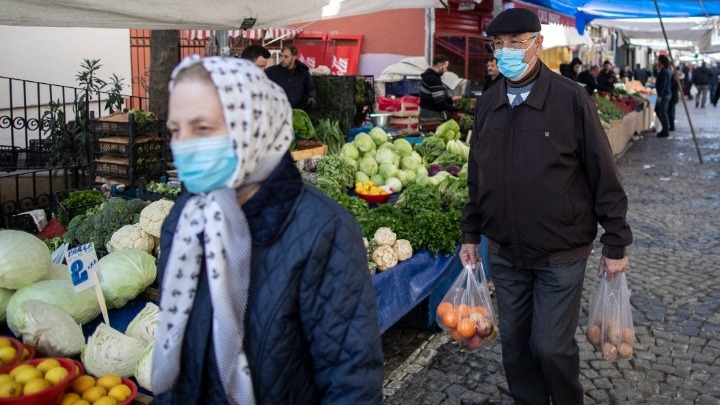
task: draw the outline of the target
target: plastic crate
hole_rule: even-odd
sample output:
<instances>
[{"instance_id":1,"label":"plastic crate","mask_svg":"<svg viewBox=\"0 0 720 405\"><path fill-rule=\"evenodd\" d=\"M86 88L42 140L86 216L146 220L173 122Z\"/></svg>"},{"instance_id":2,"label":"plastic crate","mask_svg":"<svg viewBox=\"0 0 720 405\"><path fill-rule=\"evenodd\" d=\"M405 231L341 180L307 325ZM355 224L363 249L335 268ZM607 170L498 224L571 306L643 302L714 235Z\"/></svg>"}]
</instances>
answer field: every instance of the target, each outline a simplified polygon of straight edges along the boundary
<instances>
[{"instance_id":1,"label":"plastic crate","mask_svg":"<svg viewBox=\"0 0 720 405\"><path fill-rule=\"evenodd\" d=\"M122 183L133 187L142 176L148 179L157 179L162 174L163 166L162 158L158 156L151 156L147 158L140 158L131 163L130 159L112 156L104 156L96 159L93 163L94 172L96 176L99 176L109 181Z\"/></svg>"},{"instance_id":2,"label":"plastic crate","mask_svg":"<svg viewBox=\"0 0 720 405\"><path fill-rule=\"evenodd\" d=\"M143 135L134 138L134 143L129 142L129 138L118 136L111 136L97 139L93 144L94 153L99 154L124 157L157 155L162 153L164 149L163 140L156 136Z\"/></svg>"},{"instance_id":3,"label":"plastic crate","mask_svg":"<svg viewBox=\"0 0 720 405\"><path fill-rule=\"evenodd\" d=\"M118 135L123 136L146 135L158 135L163 124L159 119L155 121L144 125L140 125L134 122L133 115L127 112L117 112L96 120L89 120L89 129L100 136L107 136Z\"/></svg>"},{"instance_id":4,"label":"plastic crate","mask_svg":"<svg viewBox=\"0 0 720 405\"><path fill-rule=\"evenodd\" d=\"M11 171L17 169L18 165L18 161L21 150L21 148L14 146L10 146L0 145L0 169Z\"/></svg>"},{"instance_id":5,"label":"plastic crate","mask_svg":"<svg viewBox=\"0 0 720 405\"><path fill-rule=\"evenodd\" d=\"M406 77L401 80L396 82L385 82L385 96L392 96L390 95L401 97L399 96L412 95L419 96L420 92L420 87L421 79L409 79Z\"/></svg>"},{"instance_id":6,"label":"plastic crate","mask_svg":"<svg viewBox=\"0 0 720 405\"><path fill-rule=\"evenodd\" d=\"M399 130L404 134L414 133L419 131L419 122L417 117L412 117L402 118L392 117L388 125Z\"/></svg>"}]
</instances>

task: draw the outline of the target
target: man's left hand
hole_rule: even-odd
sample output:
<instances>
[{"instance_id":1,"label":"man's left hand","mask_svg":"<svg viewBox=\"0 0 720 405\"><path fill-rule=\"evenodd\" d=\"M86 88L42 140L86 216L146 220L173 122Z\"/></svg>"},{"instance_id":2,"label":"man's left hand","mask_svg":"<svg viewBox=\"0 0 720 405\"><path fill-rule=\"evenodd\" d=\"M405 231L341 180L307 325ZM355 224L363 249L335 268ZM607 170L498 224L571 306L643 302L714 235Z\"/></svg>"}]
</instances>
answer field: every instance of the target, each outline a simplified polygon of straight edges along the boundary
<instances>
[{"instance_id":1,"label":"man's left hand","mask_svg":"<svg viewBox=\"0 0 720 405\"><path fill-rule=\"evenodd\" d=\"M598 276L606 275L608 280L612 280L616 275L626 270L628 266L628 258L626 257L618 260L606 258L605 256L602 256L600 260L597 272Z\"/></svg>"},{"instance_id":2,"label":"man's left hand","mask_svg":"<svg viewBox=\"0 0 720 405\"><path fill-rule=\"evenodd\" d=\"M308 98L307 103L308 108L312 110L314 110L316 106L316 102L315 98Z\"/></svg>"}]
</instances>

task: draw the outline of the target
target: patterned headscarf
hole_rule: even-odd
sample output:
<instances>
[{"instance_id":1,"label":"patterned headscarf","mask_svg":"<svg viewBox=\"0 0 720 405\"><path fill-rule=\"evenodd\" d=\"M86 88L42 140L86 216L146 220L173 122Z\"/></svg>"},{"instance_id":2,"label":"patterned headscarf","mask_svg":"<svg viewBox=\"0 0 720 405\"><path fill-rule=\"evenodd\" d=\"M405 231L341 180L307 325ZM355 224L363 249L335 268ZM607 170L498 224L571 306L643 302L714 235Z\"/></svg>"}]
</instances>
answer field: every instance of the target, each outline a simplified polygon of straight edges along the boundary
<instances>
[{"instance_id":1,"label":"patterned headscarf","mask_svg":"<svg viewBox=\"0 0 720 405\"><path fill-rule=\"evenodd\" d=\"M172 389L179 375L182 343L204 259L213 309L212 335L222 386L229 401L234 404L254 404L252 381L243 345L245 316L250 278L251 252L252 240L247 220L237 199L238 194L267 178L277 166L293 139L292 111L283 90L268 79L265 74L249 61L233 58L189 56L182 61L173 72L169 88L172 93L178 72L195 64L200 64L208 71L220 98L228 131L233 140L234 148L239 164L226 186L213 191L192 196L185 205L178 221L162 285L159 319L153 357L152 388L156 394Z\"/></svg>"}]
</instances>

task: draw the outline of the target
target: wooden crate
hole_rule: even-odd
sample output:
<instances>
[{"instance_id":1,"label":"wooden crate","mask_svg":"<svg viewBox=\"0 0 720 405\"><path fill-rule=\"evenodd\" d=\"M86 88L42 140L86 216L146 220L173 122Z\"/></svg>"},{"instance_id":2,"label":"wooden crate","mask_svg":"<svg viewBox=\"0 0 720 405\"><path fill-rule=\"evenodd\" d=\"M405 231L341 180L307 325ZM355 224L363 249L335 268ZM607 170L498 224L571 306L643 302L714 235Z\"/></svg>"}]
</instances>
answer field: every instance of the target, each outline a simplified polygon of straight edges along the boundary
<instances>
[{"instance_id":1,"label":"wooden crate","mask_svg":"<svg viewBox=\"0 0 720 405\"><path fill-rule=\"evenodd\" d=\"M294 161L325 155L327 152L327 145L321 145L323 146L313 148L298 150L291 152L291 155Z\"/></svg>"}]
</instances>

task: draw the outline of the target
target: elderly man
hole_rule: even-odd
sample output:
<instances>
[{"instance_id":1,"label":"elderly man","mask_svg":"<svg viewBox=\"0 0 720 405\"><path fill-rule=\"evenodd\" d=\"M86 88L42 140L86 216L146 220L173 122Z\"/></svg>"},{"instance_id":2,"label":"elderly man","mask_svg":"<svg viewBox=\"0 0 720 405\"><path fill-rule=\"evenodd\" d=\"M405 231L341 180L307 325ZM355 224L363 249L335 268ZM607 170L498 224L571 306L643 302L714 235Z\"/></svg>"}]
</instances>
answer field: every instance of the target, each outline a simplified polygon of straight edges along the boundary
<instances>
[{"instance_id":1,"label":"elderly man","mask_svg":"<svg viewBox=\"0 0 720 405\"><path fill-rule=\"evenodd\" d=\"M476 265L479 260L476 247L482 233L490 239L491 274L496 290L504 368L510 393L518 404L583 404L583 391L579 381L579 350L574 337L578 322L585 268L599 224L606 230L599 240L603 245L597 274L611 278L627 268L626 248L633 239L626 220L627 198L619 179L612 152L595 107L587 92L574 82L551 71L540 59L543 40L539 18L529 9L513 8L502 12L487 26L486 33L491 36L499 69L506 78L490 88L478 101L468 169L469 201L464 210L461 225L464 241L459 255L464 265Z\"/></svg>"}]
</instances>

